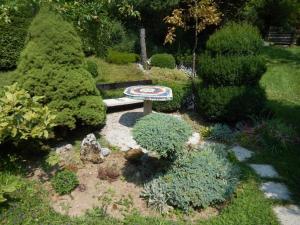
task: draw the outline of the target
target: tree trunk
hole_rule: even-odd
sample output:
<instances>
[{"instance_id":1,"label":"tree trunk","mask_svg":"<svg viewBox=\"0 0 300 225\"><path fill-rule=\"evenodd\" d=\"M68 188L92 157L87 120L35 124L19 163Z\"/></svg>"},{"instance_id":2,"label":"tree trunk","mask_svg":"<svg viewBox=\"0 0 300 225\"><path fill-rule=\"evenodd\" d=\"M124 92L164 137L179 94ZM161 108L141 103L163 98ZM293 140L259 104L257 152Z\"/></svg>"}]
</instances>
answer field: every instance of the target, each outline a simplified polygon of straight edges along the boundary
<instances>
[{"instance_id":1,"label":"tree trunk","mask_svg":"<svg viewBox=\"0 0 300 225\"><path fill-rule=\"evenodd\" d=\"M195 79L196 73L196 52L198 44L198 18L197 16L193 17L195 18L195 35L194 33L195 37L194 35L195 40L194 41L193 56L192 72L193 79L194 77Z\"/></svg>"},{"instance_id":2,"label":"tree trunk","mask_svg":"<svg viewBox=\"0 0 300 225\"><path fill-rule=\"evenodd\" d=\"M146 43L146 33L145 28L141 28L140 31L140 40L141 54L141 58L142 64L145 70L149 69L148 68L147 58Z\"/></svg>"}]
</instances>

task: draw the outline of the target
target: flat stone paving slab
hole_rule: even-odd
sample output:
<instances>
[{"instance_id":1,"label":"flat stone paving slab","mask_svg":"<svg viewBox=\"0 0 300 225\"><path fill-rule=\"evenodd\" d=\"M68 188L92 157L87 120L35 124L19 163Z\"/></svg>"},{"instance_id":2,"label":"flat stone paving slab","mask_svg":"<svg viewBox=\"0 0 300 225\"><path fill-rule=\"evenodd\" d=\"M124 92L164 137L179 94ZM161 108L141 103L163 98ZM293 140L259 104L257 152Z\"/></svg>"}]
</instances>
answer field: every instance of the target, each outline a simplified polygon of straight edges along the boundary
<instances>
[{"instance_id":1,"label":"flat stone paving slab","mask_svg":"<svg viewBox=\"0 0 300 225\"><path fill-rule=\"evenodd\" d=\"M275 170L273 166L265 164L249 164L252 169L261 177L266 178L278 178L279 176L279 175L276 170Z\"/></svg>"},{"instance_id":2,"label":"flat stone paving slab","mask_svg":"<svg viewBox=\"0 0 300 225\"><path fill-rule=\"evenodd\" d=\"M254 152L251 151L247 149L240 146L236 146L232 148L232 150L238 160L242 162L243 161L248 160L246 159L251 158L254 153Z\"/></svg>"},{"instance_id":3,"label":"flat stone paving slab","mask_svg":"<svg viewBox=\"0 0 300 225\"><path fill-rule=\"evenodd\" d=\"M290 205L286 206L277 206L273 208L273 209L279 220L282 225L300 225L300 209L298 206L294 205Z\"/></svg>"},{"instance_id":4,"label":"flat stone paving slab","mask_svg":"<svg viewBox=\"0 0 300 225\"><path fill-rule=\"evenodd\" d=\"M281 200L290 200L290 193L288 189L285 184L274 182L265 182L267 183L263 183L260 188L264 193L267 198L269 198Z\"/></svg>"}]
</instances>

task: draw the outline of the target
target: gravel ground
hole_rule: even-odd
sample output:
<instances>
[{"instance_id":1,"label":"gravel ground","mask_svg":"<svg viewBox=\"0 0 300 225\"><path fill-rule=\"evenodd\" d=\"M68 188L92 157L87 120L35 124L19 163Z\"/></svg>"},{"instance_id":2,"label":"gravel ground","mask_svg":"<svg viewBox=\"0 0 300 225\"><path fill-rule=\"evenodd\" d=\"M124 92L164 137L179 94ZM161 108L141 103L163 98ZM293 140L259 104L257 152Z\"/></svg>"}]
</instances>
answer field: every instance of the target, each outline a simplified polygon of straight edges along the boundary
<instances>
[{"instance_id":1,"label":"gravel ground","mask_svg":"<svg viewBox=\"0 0 300 225\"><path fill-rule=\"evenodd\" d=\"M117 146L123 151L127 151L130 149L136 149L140 148L140 147L133 138L131 134L131 131L136 121L143 116L143 108L139 108L137 109L113 113L108 114L107 117L106 126L102 129L101 133L107 140L111 145Z\"/></svg>"}]
</instances>

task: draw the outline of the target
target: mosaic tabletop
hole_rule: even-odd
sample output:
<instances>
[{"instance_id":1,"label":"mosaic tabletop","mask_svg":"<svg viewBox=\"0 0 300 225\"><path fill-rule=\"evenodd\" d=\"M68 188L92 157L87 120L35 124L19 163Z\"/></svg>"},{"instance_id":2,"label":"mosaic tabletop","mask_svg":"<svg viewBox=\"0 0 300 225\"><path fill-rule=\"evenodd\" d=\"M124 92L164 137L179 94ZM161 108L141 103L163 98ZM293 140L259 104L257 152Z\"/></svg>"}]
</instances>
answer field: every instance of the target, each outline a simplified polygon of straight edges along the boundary
<instances>
[{"instance_id":1,"label":"mosaic tabletop","mask_svg":"<svg viewBox=\"0 0 300 225\"><path fill-rule=\"evenodd\" d=\"M137 86L132 86L125 89L124 93L127 97L135 99L143 100L158 101L165 101L172 100L173 96L172 89L163 86L145 85L141 85Z\"/></svg>"}]
</instances>

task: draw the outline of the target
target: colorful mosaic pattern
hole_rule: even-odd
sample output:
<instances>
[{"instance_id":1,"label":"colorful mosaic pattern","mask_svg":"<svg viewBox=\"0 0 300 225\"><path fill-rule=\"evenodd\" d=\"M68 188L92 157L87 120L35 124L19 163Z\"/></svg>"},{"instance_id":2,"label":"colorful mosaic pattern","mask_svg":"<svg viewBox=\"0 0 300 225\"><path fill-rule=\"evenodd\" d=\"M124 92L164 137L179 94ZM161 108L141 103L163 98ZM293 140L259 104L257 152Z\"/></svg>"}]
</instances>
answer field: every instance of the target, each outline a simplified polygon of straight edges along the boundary
<instances>
[{"instance_id":1,"label":"colorful mosaic pattern","mask_svg":"<svg viewBox=\"0 0 300 225\"><path fill-rule=\"evenodd\" d=\"M144 100L161 101L165 101L172 100L173 96L172 91L173 90L167 87L159 86L145 85L141 85L143 86L132 86L125 89L124 93L127 97L135 99Z\"/></svg>"}]
</instances>

